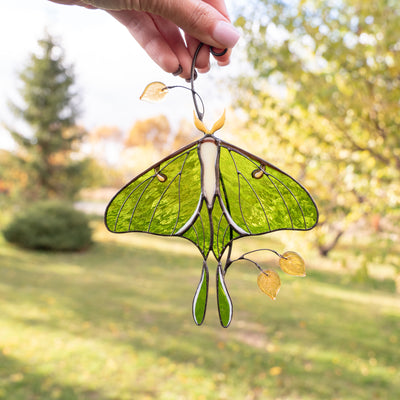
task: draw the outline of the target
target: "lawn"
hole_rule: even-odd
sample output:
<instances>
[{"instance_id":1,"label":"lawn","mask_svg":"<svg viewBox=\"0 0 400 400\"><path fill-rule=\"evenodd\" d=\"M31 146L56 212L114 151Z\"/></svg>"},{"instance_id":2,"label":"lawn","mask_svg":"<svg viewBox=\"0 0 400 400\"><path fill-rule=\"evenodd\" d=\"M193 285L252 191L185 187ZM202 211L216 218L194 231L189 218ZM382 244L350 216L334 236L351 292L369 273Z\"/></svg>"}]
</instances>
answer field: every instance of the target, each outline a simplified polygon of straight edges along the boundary
<instances>
[{"instance_id":1,"label":"lawn","mask_svg":"<svg viewBox=\"0 0 400 400\"><path fill-rule=\"evenodd\" d=\"M0 399L11 400L55 399L72 400L151 400L251 400L400 399L400 296L396 296L393 281L372 279L362 283L356 283L338 262L322 260L314 256L306 257L308 276L304 278L285 276L281 272L282 288L275 303L263 294L256 285L257 270L244 262L233 265L226 278L234 304L233 322L227 330L220 327L215 301L215 284L211 282L208 311L203 326L197 327L191 318L191 301L201 273L201 257L190 243L177 239L166 239L144 235L113 235L106 232L99 221L95 222L97 243L87 251L73 254L36 252L21 250L0 240ZM278 234L244 243L251 249L263 242L262 247L270 245L281 251L286 249L279 243ZM336 254L350 254L351 249L342 246ZM366 246L361 251L366 254L370 247ZM210 263L210 271L214 270L215 263Z\"/></svg>"}]
</instances>

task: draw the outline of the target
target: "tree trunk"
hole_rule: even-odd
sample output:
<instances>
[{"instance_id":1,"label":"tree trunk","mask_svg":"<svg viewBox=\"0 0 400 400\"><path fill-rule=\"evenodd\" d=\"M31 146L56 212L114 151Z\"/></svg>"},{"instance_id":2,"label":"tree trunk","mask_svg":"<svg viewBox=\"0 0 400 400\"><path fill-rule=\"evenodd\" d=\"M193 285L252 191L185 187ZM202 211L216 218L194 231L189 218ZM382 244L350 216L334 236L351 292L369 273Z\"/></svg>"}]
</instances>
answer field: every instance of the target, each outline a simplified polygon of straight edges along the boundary
<instances>
[{"instance_id":1,"label":"tree trunk","mask_svg":"<svg viewBox=\"0 0 400 400\"><path fill-rule=\"evenodd\" d=\"M324 244L319 244L318 246L319 254L324 257L327 257L329 252L336 246L340 238L344 233L344 230L340 230L336 232L336 234L330 243Z\"/></svg>"}]
</instances>

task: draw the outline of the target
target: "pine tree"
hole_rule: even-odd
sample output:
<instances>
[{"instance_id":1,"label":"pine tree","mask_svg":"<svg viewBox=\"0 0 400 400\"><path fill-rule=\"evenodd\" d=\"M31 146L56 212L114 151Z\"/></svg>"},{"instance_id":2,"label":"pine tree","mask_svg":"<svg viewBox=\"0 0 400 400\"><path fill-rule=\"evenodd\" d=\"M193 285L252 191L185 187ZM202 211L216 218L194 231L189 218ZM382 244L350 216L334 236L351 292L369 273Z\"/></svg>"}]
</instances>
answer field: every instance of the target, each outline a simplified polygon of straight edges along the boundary
<instances>
[{"instance_id":1,"label":"pine tree","mask_svg":"<svg viewBox=\"0 0 400 400\"><path fill-rule=\"evenodd\" d=\"M85 182L87 176L86 172L89 160L76 158L73 154L86 133L84 129L76 124L76 120L79 114L78 105L78 97L74 87L75 79L72 67L67 65L64 60L64 52L52 36L46 34L44 38L38 42L40 50L37 54L32 54L28 63L19 76L23 84L20 90L22 106L11 103L10 107L16 116L25 122L30 127L30 134L26 135L14 129L8 129L18 145L18 158L21 171L26 174L26 187L22 189L24 197L28 199L49 198L73 198Z\"/></svg>"}]
</instances>

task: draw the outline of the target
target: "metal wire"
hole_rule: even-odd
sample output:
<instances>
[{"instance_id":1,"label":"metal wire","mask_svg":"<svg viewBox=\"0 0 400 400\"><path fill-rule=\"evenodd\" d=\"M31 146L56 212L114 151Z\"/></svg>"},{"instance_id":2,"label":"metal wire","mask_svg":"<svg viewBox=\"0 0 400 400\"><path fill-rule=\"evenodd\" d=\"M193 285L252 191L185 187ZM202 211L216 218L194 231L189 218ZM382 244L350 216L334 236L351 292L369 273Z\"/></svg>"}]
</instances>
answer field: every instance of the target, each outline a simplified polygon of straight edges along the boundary
<instances>
[{"instance_id":1,"label":"metal wire","mask_svg":"<svg viewBox=\"0 0 400 400\"><path fill-rule=\"evenodd\" d=\"M194 81L197 75L195 68L196 62L200 51L204 44L200 42L194 54L191 67L191 71L190 80L192 96L195 109L198 119L202 122L204 115L205 111L204 104L201 98L195 90L194 87ZM210 51L212 55L217 57L222 56L226 53L228 49L225 49L221 52L217 52L211 47L209 47ZM202 107L202 111L200 111L197 100L197 95L200 100Z\"/></svg>"}]
</instances>

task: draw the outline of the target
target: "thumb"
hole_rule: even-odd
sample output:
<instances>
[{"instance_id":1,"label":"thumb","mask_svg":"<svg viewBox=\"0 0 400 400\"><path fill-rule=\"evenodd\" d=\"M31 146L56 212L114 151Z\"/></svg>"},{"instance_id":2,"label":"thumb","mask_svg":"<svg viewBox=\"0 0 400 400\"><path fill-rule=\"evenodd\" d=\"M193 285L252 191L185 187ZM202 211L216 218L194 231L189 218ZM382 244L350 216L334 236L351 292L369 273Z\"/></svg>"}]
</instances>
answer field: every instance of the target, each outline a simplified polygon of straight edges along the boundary
<instances>
[{"instance_id":1,"label":"thumb","mask_svg":"<svg viewBox=\"0 0 400 400\"><path fill-rule=\"evenodd\" d=\"M239 39L240 35L231 23L228 18L211 5L203 1L195 0L164 0L162 1L152 0L141 2L143 7L142 10L159 15L171 21L185 31L185 33L212 47L219 48L231 48L236 44Z\"/></svg>"}]
</instances>

